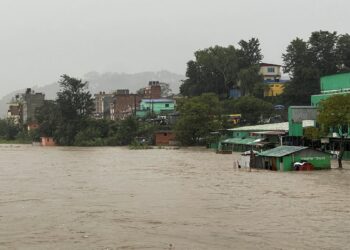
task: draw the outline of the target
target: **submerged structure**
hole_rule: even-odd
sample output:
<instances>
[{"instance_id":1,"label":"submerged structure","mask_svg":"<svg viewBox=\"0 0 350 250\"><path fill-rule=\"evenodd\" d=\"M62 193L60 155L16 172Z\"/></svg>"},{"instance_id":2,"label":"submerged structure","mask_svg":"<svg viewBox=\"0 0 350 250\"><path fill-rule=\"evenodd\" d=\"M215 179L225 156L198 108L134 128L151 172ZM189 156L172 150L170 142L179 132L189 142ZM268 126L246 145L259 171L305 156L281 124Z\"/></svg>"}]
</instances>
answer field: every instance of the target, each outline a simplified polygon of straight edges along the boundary
<instances>
[{"instance_id":1,"label":"submerged structure","mask_svg":"<svg viewBox=\"0 0 350 250\"><path fill-rule=\"evenodd\" d=\"M260 153L254 158L252 166L255 168L266 169L278 171L306 170L314 170L331 169L331 154L313 149L307 147L297 146L280 146ZM304 169L303 166L308 166Z\"/></svg>"}]
</instances>

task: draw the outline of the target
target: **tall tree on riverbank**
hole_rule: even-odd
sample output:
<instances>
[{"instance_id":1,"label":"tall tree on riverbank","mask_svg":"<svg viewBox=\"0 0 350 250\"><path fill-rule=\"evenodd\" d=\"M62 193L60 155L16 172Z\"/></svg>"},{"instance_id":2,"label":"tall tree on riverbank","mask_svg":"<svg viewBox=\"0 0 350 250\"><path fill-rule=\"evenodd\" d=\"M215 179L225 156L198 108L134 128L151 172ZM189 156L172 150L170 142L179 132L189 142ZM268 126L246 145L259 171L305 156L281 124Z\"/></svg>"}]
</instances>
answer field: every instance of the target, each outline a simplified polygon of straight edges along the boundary
<instances>
[{"instance_id":1,"label":"tall tree on riverbank","mask_svg":"<svg viewBox=\"0 0 350 250\"><path fill-rule=\"evenodd\" d=\"M175 126L175 131L177 140L181 141L183 145L195 145L199 143L201 139L203 139L208 136L211 131L216 131L222 127L220 116L221 114L221 108L218 96L214 94L210 93L209 94L205 94L185 100L182 104L179 105L178 110L181 114L181 115Z\"/></svg>"},{"instance_id":2,"label":"tall tree on riverbank","mask_svg":"<svg viewBox=\"0 0 350 250\"><path fill-rule=\"evenodd\" d=\"M342 159L344 154L345 146L345 138L350 134L348 130L350 122L350 93L345 95L335 95L321 102L320 105L318 118L318 122L322 125L323 129L326 134L331 130L338 133L340 137L340 149L338 157L338 162L339 168L342 168Z\"/></svg>"},{"instance_id":3,"label":"tall tree on riverbank","mask_svg":"<svg viewBox=\"0 0 350 250\"><path fill-rule=\"evenodd\" d=\"M57 142L62 145L74 145L75 135L85 127L87 118L92 114L93 108L93 100L91 95L87 88L88 83L84 82L80 79L73 78L63 74L59 82L61 89L57 94L57 100L56 100L58 107L60 120L59 120L57 129L55 135Z\"/></svg>"}]
</instances>

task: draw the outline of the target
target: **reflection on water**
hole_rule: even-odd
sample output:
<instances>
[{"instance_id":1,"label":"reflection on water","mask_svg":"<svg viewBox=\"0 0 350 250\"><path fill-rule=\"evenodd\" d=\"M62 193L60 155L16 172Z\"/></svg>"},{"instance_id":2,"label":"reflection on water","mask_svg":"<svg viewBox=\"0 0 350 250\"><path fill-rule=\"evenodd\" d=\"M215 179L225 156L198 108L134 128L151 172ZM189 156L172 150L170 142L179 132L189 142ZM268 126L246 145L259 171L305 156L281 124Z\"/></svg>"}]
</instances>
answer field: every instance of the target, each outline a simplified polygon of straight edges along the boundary
<instances>
[{"instance_id":1,"label":"reflection on water","mask_svg":"<svg viewBox=\"0 0 350 250\"><path fill-rule=\"evenodd\" d=\"M27 146L0 145L0 249L270 249L350 249L350 168L348 164L344 170L284 173L264 171L245 172L233 169L233 160L238 155L217 155L209 151L198 149L167 150L161 149L132 151L124 148L46 148Z\"/></svg>"}]
</instances>

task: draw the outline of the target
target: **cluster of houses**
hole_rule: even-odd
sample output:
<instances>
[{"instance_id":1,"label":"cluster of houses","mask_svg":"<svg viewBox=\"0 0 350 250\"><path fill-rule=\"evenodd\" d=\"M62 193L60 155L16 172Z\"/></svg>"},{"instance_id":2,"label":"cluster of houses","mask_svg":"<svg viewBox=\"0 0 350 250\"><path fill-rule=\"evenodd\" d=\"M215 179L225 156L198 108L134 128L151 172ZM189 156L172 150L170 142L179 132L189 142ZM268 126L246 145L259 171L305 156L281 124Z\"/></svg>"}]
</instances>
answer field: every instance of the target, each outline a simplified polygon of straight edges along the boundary
<instances>
[{"instance_id":1,"label":"cluster of houses","mask_svg":"<svg viewBox=\"0 0 350 250\"><path fill-rule=\"evenodd\" d=\"M293 169L292 163L299 161L309 162L315 169L319 169L330 168L330 162L331 156L339 155L341 135L345 137L345 151L342 159L350 160L350 124L349 124L345 135L336 128L330 129L329 134L320 139L319 150L314 150L303 146L305 143L305 129L317 126L316 121L320 102L332 96L337 95L350 93L350 73L340 73L333 75L325 76L320 79L320 85L321 93L317 95L311 95L311 106L290 106L288 109L288 122L239 127L228 130L229 136L219 139L217 143L212 143L210 147L217 148L218 152L227 153L234 151L240 152L253 151L255 156L252 165L258 168L270 168L268 169L287 171Z\"/></svg>"},{"instance_id":2,"label":"cluster of houses","mask_svg":"<svg viewBox=\"0 0 350 250\"><path fill-rule=\"evenodd\" d=\"M175 109L176 97L163 97L160 81L150 81L147 86L137 93L132 93L127 89L120 89L110 93L100 92L94 95L94 107L93 118L99 119L122 120L129 116L134 116L141 119L151 117L158 122L166 125L170 125L174 124L177 116ZM35 110L44 104L45 94L36 92L29 88L24 93L16 95L9 103L8 112L7 117L12 120L15 124L26 125L29 131L38 128L35 116ZM162 130L155 133L155 143L158 145L171 144L174 139L174 134L169 130ZM54 145L52 138L42 138L42 145Z\"/></svg>"},{"instance_id":3,"label":"cluster of houses","mask_svg":"<svg viewBox=\"0 0 350 250\"><path fill-rule=\"evenodd\" d=\"M97 119L101 119L122 120L129 116L133 115L139 118L143 118L150 114L157 116L163 114L168 114L174 112L175 108L175 100L172 98L164 98L161 94L161 85L159 81L150 81L147 87L135 94L130 92L128 89L120 89L110 93L100 92L94 95L95 105L94 117Z\"/></svg>"},{"instance_id":4,"label":"cluster of houses","mask_svg":"<svg viewBox=\"0 0 350 250\"><path fill-rule=\"evenodd\" d=\"M34 129L38 127L37 123L35 121L35 112L37 108L41 107L44 103L45 98L45 94L41 93L37 93L30 88L27 88L25 92L21 94L17 94L9 103L8 113L7 114L7 118L11 119L15 124L26 124L29 130Z\"/></svg>"},{"instance_id":5,"label":"cluster of houses","mask_svg":"<svg viewBox=\"0 0 350 250\"><path fill-rule=\"evenodd\" d=\"M261 63L260 66L260 75L264 76L263 77L264 89L263 97L271 97L280 95L283 93L285 85L288 81L289 80L282 79L281 70L282 65L266 63ZM229 94L230 98L237 98L241 97L241 93L239 83L236 88L231 89Z\"/></svg>"}]
</instances>

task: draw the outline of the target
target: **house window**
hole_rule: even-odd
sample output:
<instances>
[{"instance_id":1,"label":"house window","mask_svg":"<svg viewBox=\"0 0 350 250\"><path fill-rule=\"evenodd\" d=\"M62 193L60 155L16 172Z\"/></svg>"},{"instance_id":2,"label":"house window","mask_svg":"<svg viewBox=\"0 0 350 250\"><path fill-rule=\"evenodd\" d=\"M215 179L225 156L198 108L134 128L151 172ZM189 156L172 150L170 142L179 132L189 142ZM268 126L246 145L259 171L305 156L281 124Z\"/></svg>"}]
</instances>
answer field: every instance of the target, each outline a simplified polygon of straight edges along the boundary
<instances>
[{"instance_id":1,"label":"house window","mask_svg":"<svg viewBox=\"0 0 350 250\"><path fill-rule=\"evenodd\" d=\"M275 72L275 68L273 67L268 67L267 70L269 73L274 73Z\"/></svg>"},{"instance_id":2,"label":"house window","mask_svg":"<svg viewBox=\"0 0 350 250\"><path fill-rule=\"evenodd\" d=\"M169 104L165 104L165 107L169 107Z\"/></svg>"}]
</instances>

